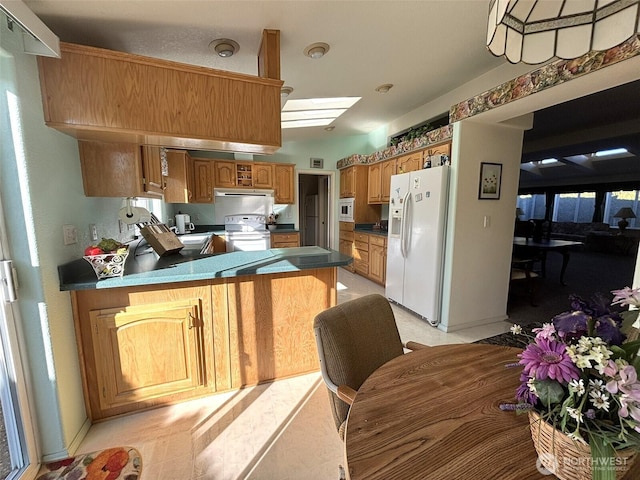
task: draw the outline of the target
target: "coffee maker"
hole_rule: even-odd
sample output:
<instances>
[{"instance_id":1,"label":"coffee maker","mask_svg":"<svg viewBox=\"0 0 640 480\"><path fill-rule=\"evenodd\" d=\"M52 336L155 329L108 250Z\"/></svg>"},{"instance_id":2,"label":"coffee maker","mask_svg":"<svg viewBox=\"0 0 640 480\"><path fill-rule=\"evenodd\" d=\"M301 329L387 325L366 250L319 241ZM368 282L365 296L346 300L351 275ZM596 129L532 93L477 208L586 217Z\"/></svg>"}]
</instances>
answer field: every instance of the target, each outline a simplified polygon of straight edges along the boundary
<instances>
[{"instance_id":1,"label":"coffee maker","mask_svg":"<svg viewBox=\"0 0 640 480\"><path fill-rule=\"evenodd\" d=\"M188 214L184 214L179 213L175 217L176 234L184 234L189 233L195 229L194 223L191 223L190 217Z\"/></svg>"}]
</instances>

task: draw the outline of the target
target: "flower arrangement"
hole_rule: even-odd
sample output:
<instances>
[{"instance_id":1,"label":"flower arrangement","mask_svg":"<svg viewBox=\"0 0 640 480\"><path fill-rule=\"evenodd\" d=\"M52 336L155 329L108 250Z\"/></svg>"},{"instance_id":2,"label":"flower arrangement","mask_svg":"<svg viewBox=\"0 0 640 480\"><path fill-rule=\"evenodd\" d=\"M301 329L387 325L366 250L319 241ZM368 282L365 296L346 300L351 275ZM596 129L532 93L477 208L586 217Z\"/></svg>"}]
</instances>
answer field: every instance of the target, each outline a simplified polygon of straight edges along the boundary
<instances>
[{"instance_id":1,"label":"flower arrangement","mask_svg":"<svg viewBox=\"0 0 640 480\"><path fill-rule=\"evenodd\" d=\"M272 212L268 215L267 220L267 224L270 225L275 225L278 218L279 218L279 214Z\"/></svg>"},{"instance_id":2,"label":"flower arrangement","mask_svg":"<svg viewBox=\"0 0 640 480\"><path fill-rule=\"evenodd\" d=\"M615 478L616 463L603 461L614 458L617 451L629 448L640 451L640 382L637 377L640 366L640 340L628 341L622 332L623 316L611 310L604 295L595 295L588 302L573 294L570 296L571 310L555 316L552 321L532 330L528 344L519 356L520 360L515 366L522 366L521 383L516 392L517 403L500 405L503 410L534 411L545 421L578 443L587 444L591 447L592 465L604 465L592 471L593 479ZM640 289L626 288L612 291L614 298L610 305L640 306ZM527 336L517 324L511 328L512 333Z\"/></svg>"}]
</instances>

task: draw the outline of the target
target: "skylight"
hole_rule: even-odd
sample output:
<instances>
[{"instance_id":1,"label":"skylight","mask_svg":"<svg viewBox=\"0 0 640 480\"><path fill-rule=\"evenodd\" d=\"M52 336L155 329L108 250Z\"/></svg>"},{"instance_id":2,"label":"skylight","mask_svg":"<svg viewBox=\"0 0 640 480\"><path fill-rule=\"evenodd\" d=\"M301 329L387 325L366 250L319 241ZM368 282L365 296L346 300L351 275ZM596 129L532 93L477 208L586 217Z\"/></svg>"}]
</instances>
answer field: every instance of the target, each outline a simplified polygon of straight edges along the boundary
<instances>
[{"instance_id":1,"label":"skylight","mask_svg":"<svg viewBox=\"0 0 640 480\"><path fill-rule=\"evenodd\" d=\"M624 153L628 153L628 150L625 148L617 148L615 149L605 150L596 152L595 155L597 157L609 156L622 154Z\"/></svg>"},{"instance_id":2,"label":"skylight","mask_svg":"<svg viewBox=\"0 0 640 480\"><path fill-rule=\"evenodd\" d=\"M307 99L287 100L282 110L281 123L281 128L296 128L328 125L345 112L352 106L359 101L361 97L337 97L335 98L317 98Z\"/></svg>"}]
</instances>

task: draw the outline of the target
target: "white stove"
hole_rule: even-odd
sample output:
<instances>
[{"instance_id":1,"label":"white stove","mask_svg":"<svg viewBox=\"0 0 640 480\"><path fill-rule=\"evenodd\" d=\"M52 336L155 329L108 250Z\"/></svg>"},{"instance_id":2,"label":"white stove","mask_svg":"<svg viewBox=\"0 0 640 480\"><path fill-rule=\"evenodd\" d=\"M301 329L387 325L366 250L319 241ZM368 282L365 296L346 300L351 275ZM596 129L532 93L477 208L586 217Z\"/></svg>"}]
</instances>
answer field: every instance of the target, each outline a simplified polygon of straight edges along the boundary
<instances>
[{"instance_id":1,"label":"white stove","mask_svg":"<svg viewBox=\"0 0 640 480\"><path fill-rule=\"evenodd\" d=\"M225 230L226 252L241 251L253 251L266 250L270 248L270 234L266 227L266 219L265 215L253 214L237 214L225 216Z\"/></svg>"}]
</instances>

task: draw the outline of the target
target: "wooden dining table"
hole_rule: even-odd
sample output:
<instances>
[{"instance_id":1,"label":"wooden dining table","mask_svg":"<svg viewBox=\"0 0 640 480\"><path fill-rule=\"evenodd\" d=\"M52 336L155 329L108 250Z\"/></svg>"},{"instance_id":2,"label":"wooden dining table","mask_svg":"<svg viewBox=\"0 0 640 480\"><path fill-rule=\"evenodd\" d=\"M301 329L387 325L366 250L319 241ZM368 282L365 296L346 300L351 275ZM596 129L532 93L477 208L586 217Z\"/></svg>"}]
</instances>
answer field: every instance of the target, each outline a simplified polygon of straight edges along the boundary
<instances>
[{"instance_id":1,"label":"wooden dining table","mask_svg":"<svg viewBox=\"0 0 640 480\"><path fill-rule=\"evenodd\" d=\"M532 441L527 415L499 409L500 404L513 401L519 382L520 368L507 368L506 364L518 361L517 355L522 349L484 344L460 344L436 346L411 352L391 360L376 370L360 387L348 415L345 437L345 455L347 475L350 480L406 480L481 479L520 480L545 478L536 467L537 455Z\"/></svg>"}]
</instances>

